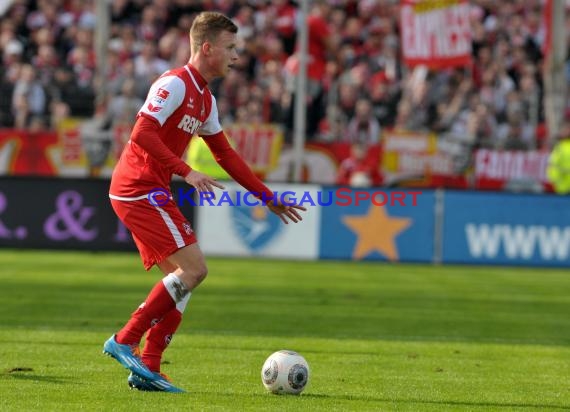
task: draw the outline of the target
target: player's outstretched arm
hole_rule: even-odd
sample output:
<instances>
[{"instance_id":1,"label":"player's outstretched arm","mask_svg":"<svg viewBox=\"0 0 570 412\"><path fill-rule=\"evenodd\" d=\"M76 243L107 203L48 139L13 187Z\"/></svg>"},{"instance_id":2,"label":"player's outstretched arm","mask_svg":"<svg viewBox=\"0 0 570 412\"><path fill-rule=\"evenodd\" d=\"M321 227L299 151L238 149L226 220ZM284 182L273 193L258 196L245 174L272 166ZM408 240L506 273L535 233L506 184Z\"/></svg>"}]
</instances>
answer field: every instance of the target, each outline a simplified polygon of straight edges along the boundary
<instances>
[{"instance_id":1,"label":"player's outstretched arm","mask_svg":"<svg viewBox=\"0 0 570 412\"><path fill-rule=\"evenodd\" d=\"M287 225L290 221L296 223L302 220L302 218L298 211L306 211L305 207L297 205L284 204L278 198L272 198L273 194L253 172L243 159L235 151L229 143L224 133L222 132L213 135L205 137L204 140L212 152L216 161L229 175L241 185L251 192L257 194L260 199L272 199L267 202L267 207L274 213Z\"/></svg>"},{"instance_id":2,"label":"player's outstretched arm","mask_svg":"<svg viewBox=\"0 0 570 412\"><path fill-rule=\"evenodd\" d=\"M207 192L214 193L214 187L216 187L223 190L225 187L213 178L207 175L202 173L195 170L191 170L185 177L184 180L189 184L196 188L197 192Z\"/></svg>"},{"instance_id":3,"label":"player's outstretched arm","mask_svg":"<svg viewBox=\"0 0 570 412\"><path fill-rule=\"evenodd\" d=\"M274 198L267 202L267 207L274 213L279 216L282 221L286 224L288 224L289 220L295 223L297 223L303 220L298 211L306 211L305 207L298 205L286 205L280 202L278 198Z\"/></svg>"}]
</instances>

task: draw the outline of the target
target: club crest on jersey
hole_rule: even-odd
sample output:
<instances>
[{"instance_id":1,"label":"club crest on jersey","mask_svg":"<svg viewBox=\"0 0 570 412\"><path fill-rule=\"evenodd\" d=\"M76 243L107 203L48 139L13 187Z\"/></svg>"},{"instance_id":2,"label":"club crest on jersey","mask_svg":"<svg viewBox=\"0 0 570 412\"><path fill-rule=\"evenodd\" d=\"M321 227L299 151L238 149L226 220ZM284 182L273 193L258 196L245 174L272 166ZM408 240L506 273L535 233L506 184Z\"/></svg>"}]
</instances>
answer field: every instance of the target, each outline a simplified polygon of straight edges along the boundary
<instances>
[{"instance_id":1,"label":"club crest on jersey","mask_svg":"<svg viewBox=\"0 0 570 412\"><path fill-rule=\"evenodd\" d=\"M188 133L193 135L198 129L202 124L202 122L195 118L187 114L185 114L182 118L177 126L178 128L183 130Z\"/></svg>"},{"instance_id":2,"label":"club crest on jersey","mask_svg":"<svg viewBox=\"0 0 570 412\"><path fill-rule=\"evenodd\" d=\"M186 234L190 234L192 233L192 229L189 223L185 222L182 225L183 228Z\"/></svg>"}]
</instances>

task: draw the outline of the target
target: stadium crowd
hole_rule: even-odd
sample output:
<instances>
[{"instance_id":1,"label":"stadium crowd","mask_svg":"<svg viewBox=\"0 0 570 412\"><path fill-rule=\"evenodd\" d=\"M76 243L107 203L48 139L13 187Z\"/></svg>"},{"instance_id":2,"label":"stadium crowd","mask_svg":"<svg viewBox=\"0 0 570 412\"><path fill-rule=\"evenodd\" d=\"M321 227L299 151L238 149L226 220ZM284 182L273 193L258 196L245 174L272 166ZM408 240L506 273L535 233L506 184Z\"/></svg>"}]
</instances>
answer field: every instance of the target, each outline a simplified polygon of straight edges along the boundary
<instances>
[{"instance_id":1,"label":"stadium crowd","mask_svg":"<svg viewBox=\"0 0 570 412\"><path fill-rule=\"evenodd\" d=\"M291 137L296 68L297 2L285 0L109 0L111 11L110 37L106 68L99 76L95 48L96 0L15 0L5 2L5 10L0 10L0 127L32 129L54 128L60 120L70 116L103 118L104 127L130 127L152 81L168 68L185 64L189 56L188 31L195 13L202 10L218 10L232 17L239 27L239 63L227 78L211 85L218 102L222 122L271 122L283 125L287 138ZM466 68L433 71L407 68L401 64L397 0L313 0L309 18L311 59L308 71L308 139L324 141L343 141L367 145L377 143L383 130L434 131L439 134L450 136L471 146L523 150L540 147L544 141L543 89L541 71L543 58L541 48L545 38L541 0L471 0L470 18L473 40L473 64Z\"/></svg>"}]
</instances>

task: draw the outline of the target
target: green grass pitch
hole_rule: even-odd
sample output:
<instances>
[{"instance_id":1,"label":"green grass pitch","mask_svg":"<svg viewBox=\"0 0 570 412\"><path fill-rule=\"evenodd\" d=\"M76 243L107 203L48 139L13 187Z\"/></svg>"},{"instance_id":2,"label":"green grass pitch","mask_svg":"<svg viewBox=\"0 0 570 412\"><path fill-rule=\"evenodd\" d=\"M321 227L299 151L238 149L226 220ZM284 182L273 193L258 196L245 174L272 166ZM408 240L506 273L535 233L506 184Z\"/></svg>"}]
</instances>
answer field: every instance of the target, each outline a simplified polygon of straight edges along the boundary
<instances>
[{"instance_id":1,"label":"green grass pitch","mask_svg":"<svg viewBox=\"0 0 570 412\"><path fill-rule=\"evenodd\" d=\"M0 411L67 411L86 410L109 411L426 411L550 411L570 409L570 270L447 266L372 263L274 261L258 259L209 259L210 275L192 296L184 321L165 356L163 369L187 394L145 393L127 389L127 370L101 353L103 342L125 322L160 276L157 270L145 273L135 253L92 253L1 250L0 255ZM301 397L269 395L261 385L260 370L266 356L279 349L293 349L305 356L311 368L311 382Z\"/></svg>"}]
</instances>

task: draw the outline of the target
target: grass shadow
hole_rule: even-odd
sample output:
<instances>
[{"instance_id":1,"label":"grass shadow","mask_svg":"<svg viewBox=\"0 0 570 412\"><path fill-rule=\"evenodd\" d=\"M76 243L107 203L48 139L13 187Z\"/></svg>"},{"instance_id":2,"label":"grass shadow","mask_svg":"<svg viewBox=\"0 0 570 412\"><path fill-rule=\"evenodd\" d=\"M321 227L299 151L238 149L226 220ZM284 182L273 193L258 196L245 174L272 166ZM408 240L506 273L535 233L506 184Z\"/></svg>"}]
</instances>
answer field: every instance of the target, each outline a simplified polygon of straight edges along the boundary
<instances>
[{"instance_id":1,"label":"grass shadow","mask_svg":"<svg viewBox=\"0 0 570 412\"><path fill-rule=\"evenodd\" d=\"M6 373L2 375L10 379L15 379L25 381L30 381L46 383L57 384L68 384L71 380L71 378L66 377L43 375L33 374L18 372L14 373Z\"/></svg>"}]
</instances>

